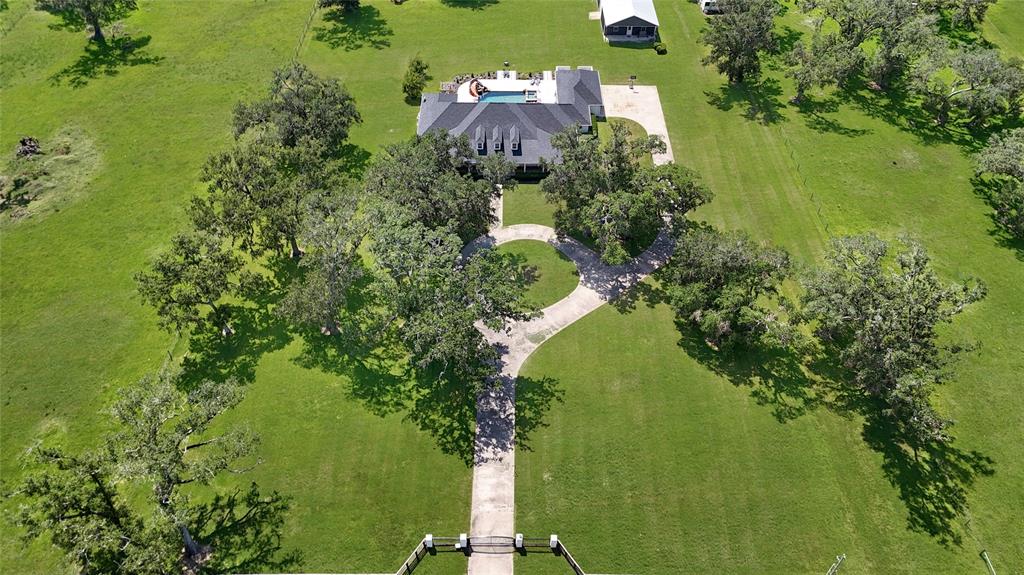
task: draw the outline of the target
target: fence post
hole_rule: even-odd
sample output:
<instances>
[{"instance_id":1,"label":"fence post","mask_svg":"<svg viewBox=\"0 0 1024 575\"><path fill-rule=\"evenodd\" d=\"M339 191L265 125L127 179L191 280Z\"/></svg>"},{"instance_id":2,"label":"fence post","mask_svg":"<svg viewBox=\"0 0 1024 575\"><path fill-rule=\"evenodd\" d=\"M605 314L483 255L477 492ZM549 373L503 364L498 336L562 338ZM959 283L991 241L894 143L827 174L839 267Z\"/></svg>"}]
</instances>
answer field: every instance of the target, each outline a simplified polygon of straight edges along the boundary
<instances>
[{"instance_id":1,"label":"fence post","mask_svg":"<svg viewBox=\"0 0 1024 575\"><path fill-rule=\"evenodd\" d=\"M294 63L297 59L305 40L306 35L307 35L315 15L319 7L320 0L313 0L313 5L311 10L307 17L303 30L300 36L298 44L297 44L293 54L292 60Z\"/></svg>"},{"instance_id":2,"label":"fence post","mask_svg":"<svg viewBox=\"0 0 1024 575\"><path fill-rule=\"evenodd\" d=\"M836 556L836 560L829 569L825 575L836 575L838 572L841 565L846 559L846 554L841 554L843 555Z\"/></svg>"},{"instance_id":3,"label":"fence post","mask_svg":"<svg viewBox=\"0 0 1024 575\"><path fill-rule=\"evenodd\" d=\"M996 572L991 562L986 550L982 550L980 554L986 564L986 566L990 575L996 575Z\"/></svg>"}]
</instances>

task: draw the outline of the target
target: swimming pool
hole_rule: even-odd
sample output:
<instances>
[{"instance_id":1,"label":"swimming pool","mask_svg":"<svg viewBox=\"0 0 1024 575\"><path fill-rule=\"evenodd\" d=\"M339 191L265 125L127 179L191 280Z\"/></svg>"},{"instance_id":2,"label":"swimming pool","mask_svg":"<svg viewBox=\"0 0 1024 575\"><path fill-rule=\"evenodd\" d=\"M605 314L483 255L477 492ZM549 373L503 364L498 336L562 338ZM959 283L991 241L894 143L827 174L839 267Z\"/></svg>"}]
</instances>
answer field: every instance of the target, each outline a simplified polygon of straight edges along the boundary
<instances>
[{"instance_id":1,"label":"swimming pool","mask_svg":"<svg viewBox=\"0 0 1024 575\"><path fill-rule=\"evenodd\" d=\"M497 91L493 92L486 92L480 96L480 102L506 103L526 103L526 96L524 92L502 92Z\"/></svg>"}]
</instances>

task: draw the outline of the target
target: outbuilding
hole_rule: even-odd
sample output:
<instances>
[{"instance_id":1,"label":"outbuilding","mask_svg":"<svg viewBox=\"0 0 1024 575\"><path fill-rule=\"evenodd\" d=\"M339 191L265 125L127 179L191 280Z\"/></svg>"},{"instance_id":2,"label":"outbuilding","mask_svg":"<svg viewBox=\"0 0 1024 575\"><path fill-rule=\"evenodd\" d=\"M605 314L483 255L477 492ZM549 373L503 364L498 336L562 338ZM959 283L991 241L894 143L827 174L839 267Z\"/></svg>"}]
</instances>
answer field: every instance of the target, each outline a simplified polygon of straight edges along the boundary
<instances>
[{"instance_id":1,"label":"outbuilding","mask_svg":"<svg viewBox=\"0 0 1024 575\"><path fill-rule=\"evenodd\" d=\"M599 0L602 29L606 38L612 41L631 40L652 40L657 38L659 23L653 0Z\"/></svg>"}]
</instances>

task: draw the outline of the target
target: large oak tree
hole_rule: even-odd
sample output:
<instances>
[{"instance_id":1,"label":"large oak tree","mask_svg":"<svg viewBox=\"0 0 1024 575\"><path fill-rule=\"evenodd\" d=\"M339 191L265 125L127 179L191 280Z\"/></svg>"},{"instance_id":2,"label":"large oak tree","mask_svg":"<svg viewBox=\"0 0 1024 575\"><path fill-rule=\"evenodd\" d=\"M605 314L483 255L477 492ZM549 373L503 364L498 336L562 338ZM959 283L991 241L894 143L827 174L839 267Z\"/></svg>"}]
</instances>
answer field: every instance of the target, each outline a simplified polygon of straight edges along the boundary
<instances>
[{"instance_id":1,"label":"large oak tree","mask_svg":"<svg viewBox=\"0 0 1024 575\"><path fill-rule=\"evenodd\" d=\"M259 437L246 427L239 426L223 431L211 431L210 426L215 418L241 401L243 394L242 388L233 379L222 382L204 381L189 392L181 391L179 379L175 372L164 370L146 377L122 390L112 409L113 418L121 427L111 440L116 449L119 473L126 477L146 482L151 486L153 500L162 517L179 535L188 562L202 563L206 551L194 538L194 522L197 503L181 486L192 484L208 484L222 472L242 470L234 467L242 459L253 455Z\"/></svg>"},{"instance_id":2,"label":"large oak tree","mask_svg":"<svg viewBox=\"0 0 1024 575\"><path fill-rule=\"evenodd\" d=\"M556 205L555 217L556 227L561 234L580 234L595 240L605 263L621 264L628 259L627 245L632 239L653 237L666 221L673 227L684 222L689 212L710 200L711 194L700 182L695 173L677 164L645 166L641 160L652 152L665 151L665 144L657 136L630 139L627 127L621 124L610 124L612 135L603 146L595 136L582 133L574 126L552 137L552 144L559 152L559 162L549 164L549 174L540 185L549 201Z\"/></svg>"},{"instance_id":3,"label":"large oak tree","mask_svg":"<svg viewBox=\"0 0 1024 575\"><path fill-rule=\"evenodd\" d=\"M485 232L496 217L491 210L491 201L499 195L498 187L490 181L474 179L470 162L478 156L466 136L456 136L439 129L387 147L376 156L366 175L365 182L367 192L375 198L400 205L411 211L415 220L431 229L451 228L465 243Z\"/></svg>"},{"instance_id":4,"label":"large oak tree","mask_svg":"<svg viewBox=\"0 0 1024 575\"><path fill-rule=\"evenodd\" d=\"M692 323L714 346L723 347L738 343L754 343L759 341L788 346L797 339L797 332L781 314L780 305L783 301L780 289L791 268L788 255L784 250L755 242L743 232L720 232L708 226L689 226L678 238L674 254L660 274L668 300L680 319Z\"/></svg>"},{"instance_id":5,"label":"large oak tree","mask_svg":"<svg viewBox=\"0 0 1024 575\"><path fill-rule=\"evenodd\" d=\"M239 103L234 110L234 125L237 136L255 126L269 123L277 129L281 143L287 147L295 147L305 137L321 142L326 152L332 155L340 154L352 126L362 121L354 99L343 85L337 79L320 77L302 63L294 62L275 71L267 98L248 103Z\"/></svg>"},{"instance_id":6,"label":"large oak tree","mask_svg":"<svg viewBox=\"0 0 1024 575\"><path fill-rule=\"evenodd\" d=\"M235 291L242 266L242 260L225 246L225 242L217 236L202 232L182 233L173 238L171 247L156 258L148 269L135 275L138 290L144 301L156 309L161 327L175 332L204 325L208 322L217 326L225 336L232 333L228 308L221 303L221 298ZM244 281L246 275L240 275ZM203 314L204 309L210 313Z\"/></svg>"},{"instance_id":7,"label":"large oak tree","mask_svg":"<svg viewBox=\"0 0 1024 575\"><path fill-rule=\"evenodd\" d=\"M105 37L102 31L103 27L111 22L124 18L129 13L137 8L137 0L36 0L37 9L49 12L60 17L67 27L78 29L88 26L92 29L92 40L101 43L105 42Z\"/></svg>"},{"instance_id":8,"label":"large oak tree","mask_svg":"<svg viewBox=\"0 0 1024 575\"><path fill-rule=\"evenodd\" d=\"M376 278L377 301L384 302L383 327L396 329L400 339L405 343L419 367L436 370L440 377L450 377L479 387L495 372L496 351L486 341L477 328L478 322L493 330L502 330L511 322L531 318L535 312L524 300L525 277L523 269L510 257L489 249L481 250L464 259L461 253L463 241L448 227L432 228L418 220L414 212L400 205L389 204L378 209L372 218L380 224L373 228L371 250Z\"/></svg>"},{"instance_id":9,"label":"large oak tree","mask_svg":"<svg viewBox=\"0 0 1024 575\"><path fill-rule=\"evenodd\" d=\"M781 8L776 0L718 0L717 5L722 13L708 21L708 25L702 36L703 42L710 47L710 54L703 59L704 64L714 64L720 73L726 74L730 83L740 83L759 76L761 68L760 58L762 53L774 49L776 42L774 31L774 21Z\"/></svg>"},{"instance_id":10,"label":"large oak tree","mask_svg":"<svg viewBox=\"0 0 1024 575\"><path fill-rule=\"evenodd\" d=\"M810 273L803 281L802 316L813 323L818 337L838 353L844 367L849 370L852 386L878 401L904 442L915 450L930 443L947 441L949 421L934 410L929 400L930 390L949 376L944 368L958 348L941 346L938 341L938 326L951 322L970 304L981 299L985 293L985 286L978 282L944 284L933 269L928 254L920 244L909 240L902 241L902 249L894 250L890 243L871 235L840 238L834 241L821 268Z\"/></svg>"}]
</instances>

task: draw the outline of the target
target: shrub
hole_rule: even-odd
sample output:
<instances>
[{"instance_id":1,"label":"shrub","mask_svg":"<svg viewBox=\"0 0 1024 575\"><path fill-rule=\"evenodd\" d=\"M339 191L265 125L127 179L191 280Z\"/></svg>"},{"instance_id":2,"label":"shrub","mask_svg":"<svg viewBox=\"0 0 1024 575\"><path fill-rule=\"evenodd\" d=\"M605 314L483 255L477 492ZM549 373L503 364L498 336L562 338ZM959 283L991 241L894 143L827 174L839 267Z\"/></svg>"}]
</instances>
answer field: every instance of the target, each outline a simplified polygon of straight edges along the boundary
<instances>
[{"instance_id":1,"label":"shrub","mask_svg":"<svg viewBox=\"0 0 1024 575\"><path fill-rule=\"evenodd\" d=\"M408 101L412 102L420 99L423 90L429 80L429 76L427 72L428 66L418 54L410 62L403 81L403 90Z\"/></svg>"},{"instance_id":2,"label":"shrub","mask_svg":"<svg viewBox=\"0 0 1024 575\"><path fill-rule=\"evenodd\" d=\"M654 43L653 48L657 54L663 55L667 53L667 45L663 41L659 41Z\"/></svg>"}]
</instances>

